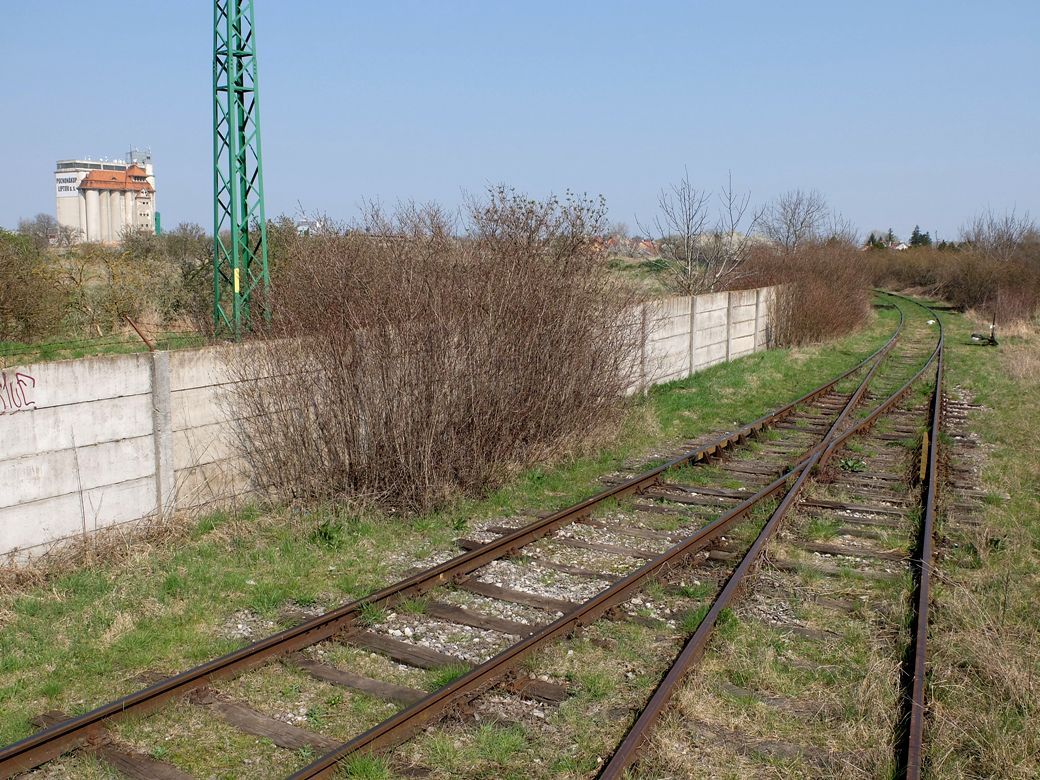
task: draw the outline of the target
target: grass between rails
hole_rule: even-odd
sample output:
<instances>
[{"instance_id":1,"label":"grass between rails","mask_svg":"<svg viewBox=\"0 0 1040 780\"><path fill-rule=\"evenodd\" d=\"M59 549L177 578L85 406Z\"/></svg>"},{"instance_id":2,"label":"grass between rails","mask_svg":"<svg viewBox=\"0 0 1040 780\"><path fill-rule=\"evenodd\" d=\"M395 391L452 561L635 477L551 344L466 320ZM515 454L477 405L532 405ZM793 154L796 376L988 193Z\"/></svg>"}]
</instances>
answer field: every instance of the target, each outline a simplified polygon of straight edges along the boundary
<instances>
[{"instance_id":1,"label":"grass between rails","mask_svg":"<svg viewBox=\"0 0 1040 780\"><path fill-rule=\"evenodd\" d=\"M987 408L969 415L969 427L985 442L981 485L994 496L979 514L984 526L977 533L957 526L954 519L941 527L939 576L934 586L930 638L930 717L926 727L926 771L930 777L955 778L995 777L1008 778L1040 778L1040 732L1036 720L1040 712L1040 622L1037 618L1037 601L1040 590L1040 449L1035 432L1040 412L1040 335L1035 328L1020 328L1015 335L998 334L1000 346L992 349L971 343L970 333L985 328L960 315L942 314L947 334L947 394L963 391ZM1009 494L1006 502L995 496Z\"/></svg>"},{"instance_id":2,"label":"grass between rails","mask_svg":"<svg viewBox=\"0 0 1040 780\"><path fill-rule=\"evenodd\" d=\"M280 609L294 604L325 609L368 593L402 575L414 558L449 548L469 519L508 514L522 507L559 508L596 491L598 477L652 447L748 421L793 398L858 361L888 338L896 321L895 312L883 310L868 330L830 346L761 353L704 371L687 380L658 388L636 403L613 448L551 468L532 469L482 500L461 501L437 513L406 520L334 507L301 515L282 510L213 515L200 520L188 534L165 545L129 554L113 564L99 563L54 576L43 587L7 591L0 599L0 744L31 734L30 718L49 708L76 714L139 687L134 676L145 670L176 672L247 643L243 633L258 636L275 630Z\"/></svg>"}]
</instances>

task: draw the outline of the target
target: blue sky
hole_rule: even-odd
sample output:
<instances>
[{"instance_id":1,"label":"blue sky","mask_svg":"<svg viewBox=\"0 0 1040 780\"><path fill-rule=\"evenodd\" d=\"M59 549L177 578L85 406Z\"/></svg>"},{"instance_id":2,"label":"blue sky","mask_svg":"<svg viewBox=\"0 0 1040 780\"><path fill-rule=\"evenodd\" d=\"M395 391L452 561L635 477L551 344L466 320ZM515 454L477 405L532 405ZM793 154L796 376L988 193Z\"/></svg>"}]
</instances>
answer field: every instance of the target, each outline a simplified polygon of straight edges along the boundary
<instances>
[{"instance_id":1,"label":"blue sky","mask_svg":"<svg viewBox=\"0 0 1040 780\"><path fill-rule=\"evenodd\" d=\"M985 208L1040 213L1040 2L616 2L612 0L541 2L256 0L268 213L324 212L340 220L355 216L360 200L434 199L454 207L465 192L503 181L537 196L569 189L606 196L612 219L632 225L652 216L657 190L687 169L697 185L717 189L731 169L735 184L760 204L793 187L815 188L864 231L891 226L904 237L915 224L949 238L973 214ZM0 225L12 227L20 216L53 211L53 163L60 157L120 155L133 143L153 149L162 222L211 224L211 5L208 1L8 0L0 29L0 73L4 73L0 143L7 170L0 196Z\"/></svg>"}]
</instances>

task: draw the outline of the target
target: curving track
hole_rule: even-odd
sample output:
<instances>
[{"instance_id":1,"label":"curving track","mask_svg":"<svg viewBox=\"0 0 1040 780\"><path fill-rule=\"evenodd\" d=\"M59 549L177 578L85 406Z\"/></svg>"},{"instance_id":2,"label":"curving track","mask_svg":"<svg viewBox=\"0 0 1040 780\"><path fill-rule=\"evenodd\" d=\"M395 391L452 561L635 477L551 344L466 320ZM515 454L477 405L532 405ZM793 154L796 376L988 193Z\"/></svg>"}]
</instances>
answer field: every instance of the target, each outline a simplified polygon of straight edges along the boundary
<instances>
[{"instance_id":1,"label":"curving track","mask_svg":"<svg viewBox=\"0 0 1040 780\"><path fill-rule=\"evenodd\" d=\"M895 412L930 364L941 367L942 335L924 363L932 335L919 316L903 317L916 305L900 300L900 325L887 344L851 370L753 423L681 453L661 465L631 476L611 479L608 487L589 499L519 527L490 527L487 541L459 540L464 552L379 591L230 654L153 684L74 719L51 713L42 720L46 728L0 751L0 778L36 767L70 750L85 749L129 777L185 778L184 771L121 743L111 728L121 719L154 711L174 699L190 701L241 731L270 739L282 748L318 755L291 776L297 778L331 777L342 760L359 753L386 750L450 713L473 711L491 690L552 704L569 695L564 687L528 676L522 665L532 654L602 618L620 621L640 619L630 603L650 581L682 568L731 566L732 572L682 655L697 660L719 615L733 599L790 508L801 501L802 491L853 437L862 435L884 416ZM345 742L284 723L222 693L218 683L275 661L294 672L403 705L395 714ZM470 627L490 637L482 652L461 659L387 633L371 614L422 600L420 622ZM460 667L469 671L431 692L397 685L322 661L316 650L341 645L366 649L405 665L427 668ZM633 762L675 686L691 665L674 667L603 774L614 777ZM742 558L729 549L732 531L764 510L772 513ZM570 598L542 591L524 575L531 570L549 572L576 584ZM919 755L923 689L912 691L906 755ZM927 627L928 565L920 566L919 623ZM927 466L934 515L935 435ZM927 512L919 560L931 561ZM753 454L743 445L751 438L765 439ZM925 658L922 632L915 658Z\"/></svg>"},{"instance_id":2,"label":"curving track","mask_svg":"<svg viewBox=\"0 0 1040 780\"><path fill-rule=\"evenodd\" d=\"M913 576L912 629L902 670L902 699L893 715L895 751L892 757L900 775L915 779L921 776L925 706L926 652L930 582L933 565L936 501L938 490L938 457L943 399L943 332L933 311L927 310L938 325L938 336L928 360L903 382L898 369L875 384L874 396L885 399L839 433L828 435L829 443L818 458L804 470L748 547L734 554L741 559L705 616L598 777L620 778L636 764L685 679L706 655L719 617L753 581L755 569L763 563L768 546L772 548L772 567L804 574L807 569L866 580L862 588L843 588L841 601L824 592L816 594L817 602L836 609L856 610L856 596L865 601L875 598L869 579L891 579L891 568L866 566L844 572L800 565L788 556L793 547L830 559L896 561L910 568ZM828 751L763 740L749 734L738 736L751 759L742 768L788 759L785 769L821 777L851 771L872 777L885 762L876 752L828 756ZM771 544L786 516L800 501L845 526L845 539L879 539L879 543L827 544L808 539L796 529L780 544ZM922 431L919 470L920 500L909 502L897 487L905 483L902 475L891 472L903 459L880 451ZM837 478L826 472L827 463L851 443L867 439L870 429L882 419L890 423L889 430L873 440L875 458L848 458L841 463L853 467ZM892 537L862 530L871 525L910 531L911 505L921 510L919 528L909 560L892 548ZM811 477L811 468L826 474L831 492L855 492L860 503L818 497L802 499ZM735 687L723 680L722 687L729 694L756 700L789 713L805 703ZM922 340L912 338L889 358L894 365L914 366ZM935 373L927 405L908 399L916 382L926 378L931 367ZM700 732L720 743L735 743L734 735L708 721ZM661 763L644 774L647 778L664 774ZM814 636L803 628L803 636L827 642L828 636ZM804 590L794 599L780 599L788 604L806 598ZM703 768L707 777L714 771L709 760ZM889 473L870 471L866 468L889 469ZM721 754L741 752L722 748Z\"/></svg>"}]
</instances>

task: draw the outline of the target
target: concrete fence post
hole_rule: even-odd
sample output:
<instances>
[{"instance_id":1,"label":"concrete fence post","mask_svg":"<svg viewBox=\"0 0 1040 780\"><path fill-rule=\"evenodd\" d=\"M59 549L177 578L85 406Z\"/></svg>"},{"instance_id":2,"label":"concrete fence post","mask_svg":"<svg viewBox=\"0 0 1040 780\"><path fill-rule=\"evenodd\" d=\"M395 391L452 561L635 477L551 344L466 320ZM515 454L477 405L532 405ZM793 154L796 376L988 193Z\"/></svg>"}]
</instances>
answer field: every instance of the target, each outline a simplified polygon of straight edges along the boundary
<instances>
[{"instance_id":1,"label":"concrete fence post","mask_svg":"<svg viewBox=\"0 0 1040 780\"><path fill-rule=\"evenodd\" d=\"M691 294L690 299L689 332L689 369L688 376L692 376L695 371L696 339L696 323L697 301L698 296Z\"/></svg>"},{"instance_id":2,"label":"concrete fence post","mask_svg":"<svg viewBox=\"0 0 1040 780\"><path fill-rule=\"evenodd\" d=\"M757 352L760 348L759 335L761 324L761 309L763 292L763 288L757 288L755 292L755 310L754 325L753 348L753 352Z\"/></svg>"},{"instance_id":3,"label":"concrete fence post","mask_svg":"<svg viewBox=\"0 0 1040 780\"><path fill-rule=\"evenodd\" d=\"M169 352L163 351L151 352L151 392L153 411L153 427L155 456L156 504L156 514L163 519L170 518L176 509L176 488L173 452L172 405L170 358Z\"/></svg>"},{"instance_id":4,"label":"concrete fence post","mask_svg":"<svg viewBox=\"0 0 1040 780\"><path fill-rule=\"evenodd\" d=\"M732 344L732 292L727 292L727 298L725 340L725 362L731 360Z\"/></svg>"},{"instance_id":5,"label":"concrete fence post","mask_svg":"<svg viewBox=\"0 0 1040 780\"><path fill-rule=\"evenodd\" d=\"M646 304L640 304L640 359L639 374L640 378L639 385L640 392L646 392L647 388L647 350L648 332L647 311Z\"/></svg>"}]
</instances>

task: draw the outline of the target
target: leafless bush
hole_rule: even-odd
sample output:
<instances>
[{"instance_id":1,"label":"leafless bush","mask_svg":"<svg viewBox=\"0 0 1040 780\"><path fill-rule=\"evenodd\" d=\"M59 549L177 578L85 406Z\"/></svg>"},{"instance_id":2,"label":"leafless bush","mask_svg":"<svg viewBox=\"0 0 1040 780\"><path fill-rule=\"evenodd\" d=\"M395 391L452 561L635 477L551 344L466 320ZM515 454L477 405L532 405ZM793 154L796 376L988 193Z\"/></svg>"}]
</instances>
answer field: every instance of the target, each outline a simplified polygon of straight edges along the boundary
<instances>
[{"instance_id":1,"label":"leafless bush","mask_svg":"<svg viewBox=\"0 0 1040 780\"><path fill-rule=\"evenodd\" d=\"M996 316L999 325L1032 320L1040 306L1040 232L1032 221L1013 213L1002 216L986 213L974 219L962 232L962 241L938 248L924 247L901 252L878 250L869 253L874 283L885 287L925 289L962 309L974 309L981 314Z\"/></svg>"},{"instance_id":2,"label":"leafless bush","mask_svg":"<svg viewBox=\"0 0 1040 780\"><path fill-rule=\"evenodd\" d=\"M758 221L758 214L749 214L750 194L735 192L731 178L718 194L719 208L713 220L711 213L712 192L695 188L690 180L688 172L684 172L683 179L660 192L658 198L659 213L651 230L641 227L646 232L656 232L661 259L670 273L676 293L688 295L731 288L740 281L753 244L752 233Z\"/></svg>"},{"instance_id":3,"label":"leafless bush","mask_svg":"<svg viewBox=\"0 0 1040 780\"><path fill-rule=\"evenodd\" d=\"M1024 253L1035 254L1040 242L1040 231L1028 215L1019 215L1012 211L999 216L989 210L975 217L961 232L962 242L980 253L989 260L1006 262L1013 260L1021 260ZM1034 260L1040 260L1034 256Z\"/></svg>"},{"instance_id":4,"label":"leafless bush","mask_svg":"<svg viewBox=\"0 0 1040 780\"><path fill-rule=\"evenodd\" d=\"M233 352L232 374L241 381L234 403L244 417L239 440L259 487L285 499L311 501L363 495L408 509L427 509L460 492L479 492L520 466L575 451L606 435L617 421L631 376L638 332L630 293L606 269L591 240L602 231L603 204L575 198L534 201L500 188L469 204L465 229L436 206L403 206L392 215L370 206L360 229L327 229L288 245L273 282L276 323L270 337Z\"/></svg>"},{"instance_id":5,"label":"leafless bush","mask_svg":"<svg viewBox=\"0 0 1040 780\"><path fill-rule=\"evenodd\" d=\"M43 250L29 237L12 234L0 229L0 340L27 340L48 335L54 331L61 316L61 300L49 280L50 268Z\"/></svg>"},{"instance_id":6,"label":"leafless bush","mask_svg":"<svg viewBox=\"0 0 1040 780\"><path fill-rule=\"evenodd\" d=\"M822 341L848 333L864 325L870 314L870 271L864 264L860 251L850 243L833 239L824 241L801 242L798 247L789 250L776 246L757 248L750 264L757 284L780 284L771 318L774 342L781 346L792 346Z\"/></svg>"}]
</instances>

